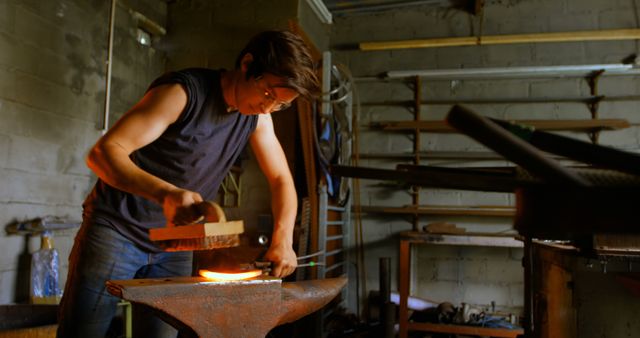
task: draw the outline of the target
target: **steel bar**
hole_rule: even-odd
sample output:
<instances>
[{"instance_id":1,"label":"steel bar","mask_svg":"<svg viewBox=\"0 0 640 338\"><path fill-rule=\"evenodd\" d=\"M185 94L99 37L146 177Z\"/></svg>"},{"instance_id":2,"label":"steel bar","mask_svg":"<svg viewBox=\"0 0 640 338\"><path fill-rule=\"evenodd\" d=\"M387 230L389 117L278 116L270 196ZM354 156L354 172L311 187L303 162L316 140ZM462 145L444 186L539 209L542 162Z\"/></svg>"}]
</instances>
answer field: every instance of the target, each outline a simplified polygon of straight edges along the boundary
<instances>
[{"instance_id":1,"label":"steel bar","mask_svg":"<svg viewBox=\"0 0 640 338\"><path fill-rule=\"evenodd\" d=\"M381 316L380 320L382 328L382 337L387 338L393 338L395 335L394 331L395 319L395 305L390 301L391 287L391 259L388 257L381 257L379 260L379 276L380 298L380 304L379 302Z\"/></svg>"},{"instance_id":2,"label":"steel bar","mask_svg":"<svg viewBox=\"0 0 640 338\"><path fill-rule=\"evenodd\" d=\"M422 151L420 154L421 159L434 160L504 160L504 157L494 152L480 151ZM359 154L359 158L370 159L392 159L396 158L409 160L414 158L414 153L401 153L395 152L393 153L363 153Z\"/></svg>"},{"instance_id":3,"label":"steel bar","mask_svg":"<svg viewBox=\"0 0 640 338\"><path fill-rule=\"evenodd\" d=\"M390 71L384 73L384 77L393 79L398 78L406 78L417 76L432 80L440 80L503 78L562 77L575 75L576 76L585 77L596 71L603 71L609 74L619 74L632 73L637 70L630 64L593 64L591 65L573 65L551 66L498 67L492 68L441 69Z\"/></svg>"},{"instance_id":4,"label":"steel bar","mask_svg":"<svg viewBox=\"0 0 640 338\"><path fill-rule=\"evenodd\" d=\"M618 170L632 174L640 175L640 155L608 147L597 145L563 136L536 130L532 130L500 120L492 120L507 130L527 141L534 146L544 151L571 158L576 160L606 168Z\"/></svg>"},{"instance_id":5,"label":"steel bar","mask_svg":"<svg viewBox=\"0 0 640 338\"><path fill-rule=\"evenodd\" d=\"M425 187L433 187L449 189L474 190L500 192L513 192L517 186L524 186L538 184L534 181L517 179L511 174L490 172L474 169L432 167L428 166L420 166L418 170L396 170L361 167L339 166L340 165L332 166L332 173L339 176L395 181L405 184L418 185Z\"/></svg>"},{"instance_id":6,"label":"steel bar","mask_svg":"<svg viewBox=\"0 0 640 338\"><path fill-rule=\"evenodd\" d=\"M341 267L345 265L345 262L343 261L338 263L337 263L330 266L325 269L325 272L328 272Z\"/></svg>"},{"instance_id":7,"label":"steel bar","mask_svg":"<svg viewBox=\"0 0 640 338\"><path fill-rule=\"evenodd\" d=\"M561 184L565 186L584 187L591 185L588 181L567 169L551 159L545 157L543 153L538 149L512 134L492 121L486 118L460 106L457 105L452 108L447 116L447 122L463 133L471 137L493 150L501 154L511 161L518 164L528 171L546 180L550 183Z\"/></svg>"},{"instance_id":8,"label":"steel bar","mask_svg":"<svg viewBox=\"0 0 640 338\"><path fill-rule=\"evenodd\" d=\"M416 76L414 79L414 105L413 110L414 114L414 122L418 123L421 119L421 115L422 87L422 81L420 77ZM420 128L415 128L413 138L413 152L414 154L413 165L420 165L421 132ZM411 189L412 201L413 205L420 205L420 186L413 186ZM416 214L413 218L413 229L418 231L420 218Z\"/></svg>"},{"instance_id":9,"label":"steel bar","mask_svg":"<svg viewBox=\"0 0 640 338\"><path fill-rule=\"evenodd\" d=\"M536 129L552 131L575 131L580 132L604 129L605 130L616 130L630 127L629 121L622 119L585 119L583 120L573 119L571 120L515 120L510 122L515 124L528 126ZM445 133L457 132L454 128L445 121L381 121L372 123L372 127L378 127L388 131L417 131Z\"/></svg>"},{"instance_id":10,"label":"steel bar","mask_svg":"<svg viewBox=\"0 0 640 338\"><path fill-rule=\"evenodd\" d=\"M415 0L413 1L392 1L391 3L388 1L364 1L356 2L334 1L325 1L327 4L327 8L336 16L349 14L351 15L356 14L360 14L393 9L397 9L401 7L427 5L443 5L447 2L443 0Z\"/></svg>"},{"instance_id":11,"label":"steel bar","mask_svg":"<svg viewBox=\"0 0 640 338\"><path fill-rule=\"evenodd\" d=\"M117 0L111 0L109 20L108 45L106 65L105 86L105 92L104 109L102 119L101 131L104 135L109 128L110 106L111 91L112 71L113 57L114 37L115 31L114 27L115 23L116 8Z\"/></svg>"},{"instance_id":12,"label":"steel bar","mask_svg":"<svg viewBox=\"0 0 640 338\"><path fill-rule=\"evenodd\" d=\"M335 220L337 221L327 221L327 222L328 227L330 225L344 225L344 221L340 220Z\"/></svg>"},{"instance_id":13,"label":"steel bar","mask_svg":"<svg viewBox=\"0 0 640 338\"><path fill-rule=\"evenodd\" d=\"M337 249L335 250L334 250L327 252L325 256L331 256L339 254L343 252L345 250L343 249Z\"/></svg>"},{"instance_id":14,"label":"steel bar","mask_svg":"<svg viewBox=\"0 0 640 338\"><path fill-rule=\"evenodd\" d=\"M328 210L333 211L344 212L346 209L344 207L340 207L329 205L327 208Z\"/></svg>"}]
</instances>

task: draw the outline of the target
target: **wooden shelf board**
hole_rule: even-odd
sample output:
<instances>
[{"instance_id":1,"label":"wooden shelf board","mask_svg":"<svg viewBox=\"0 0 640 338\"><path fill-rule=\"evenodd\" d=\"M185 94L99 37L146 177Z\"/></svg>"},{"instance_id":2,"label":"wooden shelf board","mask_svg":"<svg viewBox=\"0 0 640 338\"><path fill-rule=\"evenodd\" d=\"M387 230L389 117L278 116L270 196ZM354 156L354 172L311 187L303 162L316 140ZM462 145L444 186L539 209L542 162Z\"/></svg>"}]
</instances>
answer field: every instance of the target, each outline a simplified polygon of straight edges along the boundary
<instances>
[{"instance_id":1,"label":"wooden shelf board","mask_svg":"<svg viewBox=\"0 0 640 338\"><path fill-rule=\"evenodd\" d=\"M444 333L479 336L514 338L525 333L523 329L511 329L489 328L464 325L441 324L429 323L412 323L414 322L408 324L409 330L415 330L439 333Z\"/></svg>"},{"instance_id":2,"label":"wooden shelf board","mask_svg":"<svg viewBox=\"0 0 640 338\"><path fill-rule=\"evenodd\" d=\"M360 209L362 212L375 213L421 215L433 215L456 216L486 216L507 217L511 217L515 216L515 208L511 207L493 206L423 206L413 207L415 206L397 207L371 206L361 206Z\"/></svg>"}]
</instances>

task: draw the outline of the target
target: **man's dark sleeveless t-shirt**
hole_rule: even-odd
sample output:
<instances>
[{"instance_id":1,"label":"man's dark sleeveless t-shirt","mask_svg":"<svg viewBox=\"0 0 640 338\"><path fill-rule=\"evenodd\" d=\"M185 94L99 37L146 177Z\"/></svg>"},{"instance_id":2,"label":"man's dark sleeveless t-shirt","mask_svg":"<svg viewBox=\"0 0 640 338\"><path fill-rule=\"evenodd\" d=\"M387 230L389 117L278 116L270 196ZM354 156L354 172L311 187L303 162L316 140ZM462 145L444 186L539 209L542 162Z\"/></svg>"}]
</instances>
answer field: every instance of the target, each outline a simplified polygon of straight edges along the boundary
<instances>
[{"instance_id":1,"label":"man's dark sleeveless t-shirt","mask_svg":"<svg viewBox=\"0 0 640 338\"><path fill-rule=\"evenodd\" d=\"M148 145L134 152L131 157L135 164L144 170L178 187L198 192L207 201L215 198L221 182L245 146L257 123L257 116L247 116L236 112L228 113L223 97L220 81L220 71L206 69L194 68L165 74L151 84L150 89L159 85L173 83L181 84L186 91L188 98L187 105L177 121L170 125L160 137ZM161 251L148 239L148 229L165 226L166 222L161 206L145 198L118 190L99 179L94 188L83 204L85 220L111 227L141 247L152 252Z\"/></svg>"}]
</instances>

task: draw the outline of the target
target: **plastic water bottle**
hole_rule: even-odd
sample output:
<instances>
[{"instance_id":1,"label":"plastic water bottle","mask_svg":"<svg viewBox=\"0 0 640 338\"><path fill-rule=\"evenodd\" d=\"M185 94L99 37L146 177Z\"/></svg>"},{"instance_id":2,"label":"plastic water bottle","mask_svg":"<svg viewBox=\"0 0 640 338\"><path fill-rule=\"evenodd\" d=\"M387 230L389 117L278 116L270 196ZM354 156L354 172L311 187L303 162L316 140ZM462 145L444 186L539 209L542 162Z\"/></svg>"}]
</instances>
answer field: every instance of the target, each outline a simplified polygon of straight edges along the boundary
<instances>
[{"instance_id":1,"label":"plastic water bottle","mask_svg":"<svg viewBox=\"0 0 640 338\"><path fill-rule=\"evenodd\" d=\"M58 304L61 297L61 293L58 276L59 256L57 251L53 245L53 237L51 231L44 231L41 235L41 248L32 255L31 272L31 301L35 304Z\"/></svg>"}]
</instances>

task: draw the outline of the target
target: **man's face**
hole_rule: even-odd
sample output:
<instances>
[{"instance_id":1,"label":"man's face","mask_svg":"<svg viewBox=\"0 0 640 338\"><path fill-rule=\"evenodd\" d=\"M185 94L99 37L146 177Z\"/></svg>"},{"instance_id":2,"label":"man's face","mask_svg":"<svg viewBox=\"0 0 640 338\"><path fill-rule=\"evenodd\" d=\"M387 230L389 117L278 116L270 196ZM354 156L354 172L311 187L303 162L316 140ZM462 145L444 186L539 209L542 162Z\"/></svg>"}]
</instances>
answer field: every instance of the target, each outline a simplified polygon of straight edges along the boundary
<instances>
[{"instance_id":1,"label":"man's face","mask_svg":"<svg viewBox=\"0 0 640 338\"><path fill-rule=\"evenodd\" d=\"M290 89L281 86L284 81L276 75L265 73L257 78L252 77L246 78L243 73L243 78L242 82L237 84L236 91L236 100L240 113L247 115L266 114L285 109L298 97L298 93Z\"/></svg>"}]
</instances>

